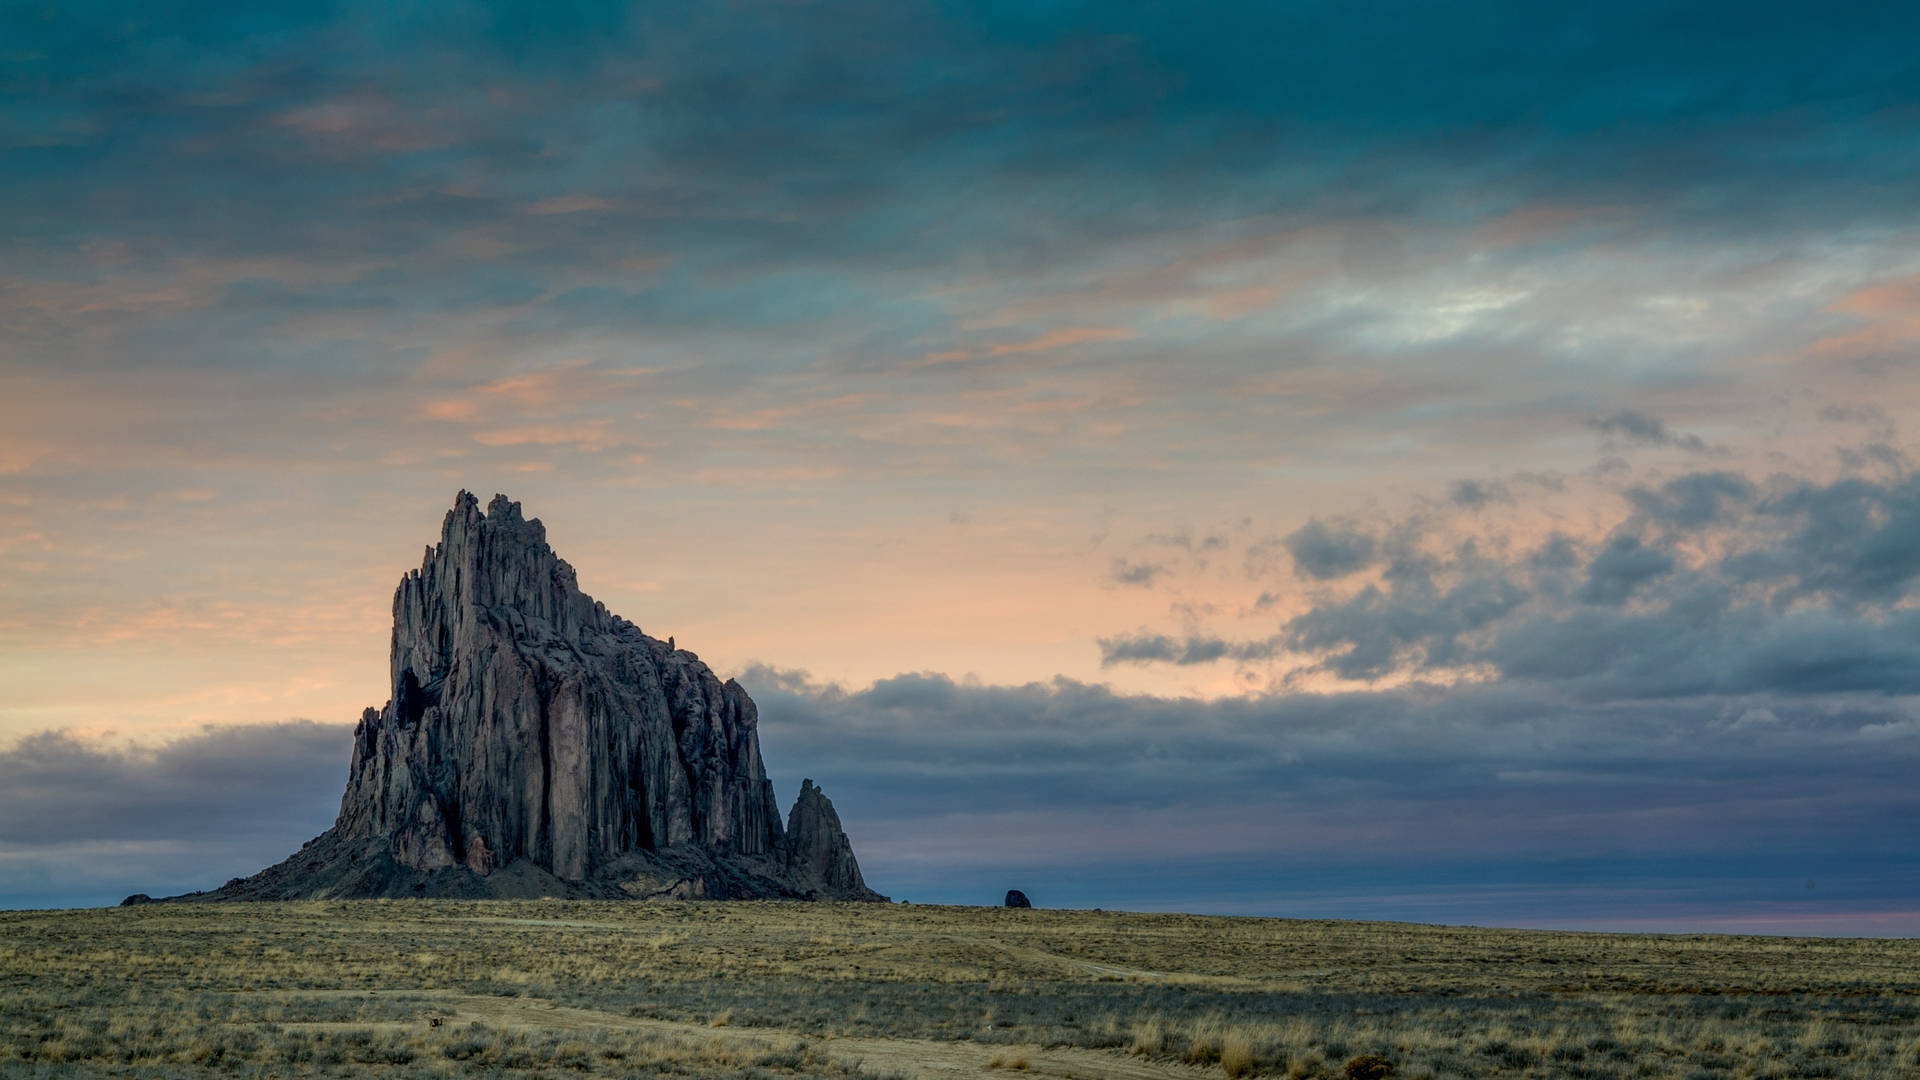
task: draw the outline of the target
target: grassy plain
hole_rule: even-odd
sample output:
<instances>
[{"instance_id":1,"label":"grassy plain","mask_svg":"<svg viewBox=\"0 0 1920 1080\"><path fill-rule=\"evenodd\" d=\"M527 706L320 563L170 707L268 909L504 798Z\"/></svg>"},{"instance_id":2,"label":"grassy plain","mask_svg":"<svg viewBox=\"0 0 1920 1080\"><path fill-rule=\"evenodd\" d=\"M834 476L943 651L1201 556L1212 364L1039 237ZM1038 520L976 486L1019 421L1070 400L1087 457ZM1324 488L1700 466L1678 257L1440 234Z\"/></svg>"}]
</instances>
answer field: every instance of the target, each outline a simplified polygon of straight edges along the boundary
<instances>
[{"instance_id":1,"label":"grassy plain","mask_svg":"<svg viewBox=\"0 0 1920 1080\"><path fill-rule=\"evenodd\" d=\"M1920 1076L1920 941L1576 934L1366 923L893 905L371 901L0 913L0 1076L655 1077L1051 1076L1142 1080L1204 1076L1345 1077L1350 1060L1373 1053L1392 1063L1396 1080L1499 1077L1653 1078L1891 1078Z\"/></svg>"}]
</instances>

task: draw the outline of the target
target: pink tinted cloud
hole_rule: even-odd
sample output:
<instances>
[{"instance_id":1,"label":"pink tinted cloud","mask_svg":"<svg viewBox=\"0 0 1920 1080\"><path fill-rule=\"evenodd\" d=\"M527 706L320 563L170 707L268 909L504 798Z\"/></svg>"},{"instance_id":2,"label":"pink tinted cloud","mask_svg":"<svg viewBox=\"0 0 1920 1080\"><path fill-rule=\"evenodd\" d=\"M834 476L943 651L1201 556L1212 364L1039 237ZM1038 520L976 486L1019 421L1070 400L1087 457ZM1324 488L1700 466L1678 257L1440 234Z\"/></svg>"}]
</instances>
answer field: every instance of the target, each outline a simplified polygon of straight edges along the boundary
<instances>
[{"instance_id":1,"label":"pink tinted cloud","mask_svg":"<svg viewBox=\"0 0 1920 1080\"><path fill-rule=\"evenodd\" d=\"M1206 314L1219 319L1238 319L1273 306L1316 275L1297 273L1282 276L1278 279L1261 284L1212 294L1198 299L1198 305Z\"/></svg>"},{"instance_id":2,"label":"pink tinted cloud","mask_svg":"<svg viewBox=\"0 0 1920 1080\"><path fill-rule=\"evenodd\" d=\"M856 393L802 401L741 412L723 412L709 421L711 427L725 430L764 431L789 427L795 420L816 420L827 417L844 416L881 400L881 395L874 393Z\"/></svg>"},{"instance_id":3,"label":"pink tinted cloud","mask_svg":"<svg viewBox=\"0 0 1920 1080\"><path fill-rule=\"evenodd\" d=\"M1566 233L1577 227L1609 224L1622 219L1623 211L1618 207L1603 205L1584 206L1545 203L1524 206L1486 222L1477 228L1477 238L1490 246L1504 247L1524 245Z\"/></svg>"},{"instance_id":4,"label":"pink tinted cloud","mask_svg":"<svg viewBox=\"0 0 1920 1080\"><path fill-rule=\"evenodd\" d=\"M986 356L997 357L1050 351L1082 344L1130 340L1138 336L1136 331L1126 327L1077 327L1050 332L1031 339L989 346L985 352Z\"/></svg>"},{"instance_id":5,"label":"pink tinted cloud","mask_svg":"<svg viewBox=\"0 0 1920 1080\"><path fill-rule=\"evenodd\" d=\"M484 430L473 434L474 441L486 446L497 447L568 446L587 452L595 452L623 444L622 439L610 429L609 420L595 420L548 424L534 424Z\"/></svg>"},{"instance_id":6,"label":"pink tinted cloud","mask_svg":"<svg viewBox=\"0 0 1920 1080\"><path fill-rule=\"evenodd\" d=\"M1851 292L1830 305L1830 310L1879 318L1893 317L1920 318L1920 274L1882 281Z\"/></svg>"},{"instance_id":7,"label":"pink tinted cloud","mask_svg":"<svg viewBox=\"0 0 1920 1080\"><path fill-rule=\"evenodd\" d=\"M428 418L450 422L469 423L526 417L550 418L574 414L581 408L618 399L630 393L637 380L656 373L650 368L611 368L574 364L500 377L427 402L420 408ZM491 354L477 347L463 345L436 358L447 364L489 361Z\"/></svg>"},{"instance_id":8,"label":"pink tinted cloud","mask_svg":"<svg viewBox=\"0 0 1920 1080\"><path fill-rule=\"evenodd\" d=\"M926 353L916 362L905 365L909 368L921 368L979 360L1044 353L1083 345L1132 340L1140 336L1133 328L1117 326L1085 326L1050 331L1031 338L995 344L980 348L964 348L941 350Z\"/></svg>"},{"instance_id":9,"label":"pink tinted cloud","mask_svg":"<svg viewBox=\"0 0 1920 1080\"><path fill-rule=\"evenodd\" d=\"M1264 218L1240 222L1231 240L1169 236L1125 264L1130 268L1103 274L1078 286L1029 296L997 308L980 321L984 326L1008 326L1070 313L1088 314L1113 310L1117 306L1166 305L1195 309L1215 317L1237 318L1280 301L1308 285L1333 275L1346 253L1377 246L1382 226L1364 221L1292 228Z\"/></svg>"},{"instance_id":10,"label":"pink tinted cloud","mask_svg":"<svg viewBox=\"0 0 1920 1080\"><path fill-rule=\"evenodd\" d=\"M481 419L482 412L480 404L471 398L457 398L428 402L422 409L424 415L430 419L452 422L471 423Z\"/></svg>"},{"instance_id":11,"label":"pink tinted cloud","mask_svg":"<svg viewBox=\"0 0 1920 1080\"><path fill-rule=\"evenodd\" d=\"M1881 281L1846 294L1827 306L1829 312L1857 317L1866 324L1856 329L1822 338L1814 343L1814 350L1821 355L1857 358L1920 341L1920 274Z\"/></svg>"}]
</instances>

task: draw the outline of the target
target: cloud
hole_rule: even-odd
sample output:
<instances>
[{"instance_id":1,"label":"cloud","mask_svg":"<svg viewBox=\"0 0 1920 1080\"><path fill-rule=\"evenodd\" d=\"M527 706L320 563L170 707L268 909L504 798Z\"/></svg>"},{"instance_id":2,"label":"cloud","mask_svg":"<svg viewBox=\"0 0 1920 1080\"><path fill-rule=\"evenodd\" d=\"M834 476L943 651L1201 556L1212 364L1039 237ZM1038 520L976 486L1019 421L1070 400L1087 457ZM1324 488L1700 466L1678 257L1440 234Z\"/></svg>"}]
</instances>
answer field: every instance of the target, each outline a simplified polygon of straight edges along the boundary
<instances>
[{"instance_id":1,"label":"cloud","mask_svg":"<svg viewBox=\"0 0 1920 1080\"><path fill-rule=\"evenodd\" d=\"M1372 535L1353 526L1339 523L1330 525L1316 518L1282 540L1292 558L1296 574L1301 577L1324 581L1340 578L1365 568L1373 562L1377 541Z\"/></svg>"},{"instance_id":2,"label":"cloud","mask_svg":"<svg viewBox=\"0 0 1920 1080\"><path fill-rule=\"evenodd\" d=\"M1467 479L1454 482L1449 491L1449 500L1453 505L1475 510L1497 503L1512 502L1513 496L1505 483L1497 482L1486 482Z\"/></svg>"},{"instance_id":3,"label":"cloud","mask_svg":"<svg viewBox=\"0 0 1920 1080\"><path fill-rule=\"evenodd\" d=\"M1278 641L1246 642L1236 643L1213 637L1189 636L1182 640L1156 634L1144 633L1129 637L1104 638L1099 641L1102 668L1128 663L1166 662L1182 666L1211 663L1226 659L1243 662L1270 659L1278 648Z\"/></svg>"},{"instance_id":4,"label":"cloud","mask_svg":"<svg viewBox=\"0 0 1920 1080\"><path fill-rule=\"evenodd\" d=\"M10 730L118 708L71 674L103 660L33 651L74 611L171 610L231 628L218 604L252 587L279 616L248 658L345 684L355 661L314 658L312 609L295 592L355 597L354 552L411 550L395 505L528 468L556 498L600 516L603 548L694 567L727 558L724 588L776 605L853 594L847 567L923 578L915 521L965 511L980 551L1061 549L1059 537L1237 517L1256 506L1313 507L1320 517L1285 540L1240 544L1247 575L1226 585L1194 548L1129 550L1120 570L1158 588L1163 564L1222 612L1254 607L1241 624L1121 633L1075 619L1097 605L1060 601L1029 638L1113 642L1111 675L1130 686L1219 687L1220 665L1269 668L1276 679L1498 683L1542 711L1745 692L1828 699L1902 694L1917 535L1898 433L1913 393L1916 200L1920 137L1888 96L1910 79L1920 8L1883 4L1832 18L1725 3L1530 10L1486 2L1409 8L1385 24L1338 5L1001 5L854 2L536 6L509 3L434 10L424 53L419 7L274 6L252 13L47 5L0 17L13 78L0 187L14 242L0 259L0 500L22 509L1 642L52 692L8 715ZM822 664L816 620L758 616L717 624L716 656L749 648ZM1854 486L1808 477L1809 424L1868 424L1873 441L1841 452ZM143 724L196 718L184 644L134 635L173 682ZM1593 443L1718 455L1719 473L1588 466ZM1432 534L1399 539L1392 493L1428 478L1491 477L1443 487L1419 512ZM976 599L1006 585L1003 569L933 556ZM1550 501L1514 464L1603 486ZM1096 600L1140 601L1105 575L1109 549L1078 579ZM838 651L866 678L893 653L848 641ZM203 488L221 499L153 510L148 493ZM339 602L356 634L383 609L378 596ZM1000 639L999 671L1027 673L1036 653Z\"/></svg>"},{"instance_id":5,"label":"cloud","mask_svg":"<svg viewBox=\"0 0 1920 1080\"><path fill-rule=\"evenodd\" d=\"M1198 555L1227 550L1229 542L1225 535L1217 532L1207 534L1198 538L1185 531L1173 533L1155 533L1146 537L1147 543L1177 548Z\"/></svg>"},{"instance_id":6,"label":"cloud","mask_svg":"<svg viewBox=\"0 0 1920 1080\"><path fill-rule=\"evenodd\" d=\"M294 720L283 723L213 728L158 744L113 743L52 731L24 737L0 753L0 905L81 902L104 903L136 891L162 894L216 886L229 877L251 873L286 856L331 824L344 786L351 746L351 728Z\"/></svg>"},{"instance_id":7,"label":"cloud","mask_svg":"<svg viewBox=\"0 0 1920 1080\"><path fill-rule=\"evenodd\" d=\"M1627 601L1640 587L1672 572L1676 566L1674 558L1666 552L1643 545L1637 536L1623 535L1610 540L1588 565L1588 577L1578 595L1583 602L1618 606Z\"/></svg>"},{"instance_id":8,"label":"cloud","mask_svg":"<svg viewBox=\"0 0 1920 1080\"><path fill-rule=\"evenodd\" d=\"M1751 868L1826 856L1870 862L1918 848L1911 831L1883 827L1920 809L1920 798L1903 779L1920 757L1920 743L1879 740L1878 730L1909 715L1906 704L1882 699L1825 703L1785 696L1627 702L1586 700L1540 686L1465 684L1344 693L1283 693L1208 701L1125 694L1070 680L992 687L925 672L854 689L757 667L740 676L759 704L768 759L783 793L804 772L826 785L847 821L870 878L909 885L922 896L963 895L973 879L1041 881L1058 890L1074 879L1105 881L1106 897L1176 872L1183 885L1158 895L1167 906L1191 905L1210 888L1261 890L1310 866L1323 882L1348 881L1355 859L1377 866L1433 859L1459 869L1534 858L1625 872L1625 860L1724 860ZM1497 890L1494 918L1514 920L1519 891ZM1430 870L1420 870L1397 912L1420 910L1410 896L1433 886ZM1329 901L1305 887L1284 911ZM1178 656L1186 642L1153 642L1148 646Z\"/></svg>"},{"instance_id":9,"label":"cloud","mask_svg":"<svg viewBox=\"0 0 1920 1080\"><path fill-rule=\"evenodd\" d=\"M738 676L758 701L763 743L779 796L789 799L803 775L825 784L847 824L870 880L922 900L970 900L983 880L1037 882L1057 902L1258 910L1437 918L1447 909L1429 860L1499 881L1522 866L1572 868L1573 877L1644 874L1648 862L1717 860L1731 880L1753 880L1817 859L1834 874L1920 854L1911 831L1883 827L1920 811L1909 777L1920 759L1907 703L1886 699L1811 700L1792 693L1656 700L1590 699L1538 684L1413 684L1386 690L1333 693L1289 692L1213 700L1126 694L1072 679L998 686L917 671L852 689L792 671L755 666ZM118 746L47 732L0 751L0 903L113 903L121 894L201 888L277 861L331 821L345 774L347 728L295 723L205 731L154 747ZM1491 891L1475 918L1507 923L1532 916L1519 883ZM1397 866L1394 889L1350 877L1357 852L1369 866ZM1664 914L1678 922L1730 910L1710 896ZM1842 634L1822 657L1860 655ZM1377 906L1354 908L1351 895L1375 895ZM1821 657L1795 652L1818 678ZM1188 642L1152 645L1176 655Z\"/></svg>"},{"instance_id":10,"label":"cloud","mask_svg":"<svg viewBox=\"0 0 1920 1080\"><path fill-rule=\"evenodd\" d=\"M1123 559L1115 559L1110 576L1115 583L1151 588L1157 579L1168 572L1168 567L1161 564L1147 562L1133 563Z\"/></svg>"},{"instance_id":11,"label":"cloud","mask_svg":"<svg viewBox=\"0 0 1920 1080\"><path fill-rule=\"evenodd\" d=\"M1556 530L1539 539L1507 534L1477 506L1462 507L1480 535L1463 537L1425 509L1388 529L1383 542L1352 528L1332 529L1316 519L1287 539L1296 552L1296 574L1332 584L1270 637L1237 642L1196 628L1180 639L1147 631L1099 640L1103 663L1197 665L1221 661L1271 661L1278 675L1320 672L1363 683L1413 677L1555 685L1582 698L1640 700L1697 695L1911 694L1920 687L1920 617L1911 603L1920 593L1920 475L1905 472L1879 481L1848 475L1824 481L1777 474L1760 483L1733 472L1712 469L1624 487L1599 539L1587 540ZM1340 578L1377 564L1380 577L1339 588ZM1245 616L1272 609L1280 597L1267 590ZM1525 516L1532 508L1516 502L1509 512Z\"/></svg>"},{"instance_id":12,"label":"cloud","mask_svg":"<svg viewBox=\"0 0 1920 1080\"><path fill-rule=\"evenodd\" d=\"M1728 574L1737 580L1775 583L1777 602L1814 598L1837 604L1885 605L1906 598L1920 574L1920 474L1907 473L1884 483L1848 478L1828 484L1787 481L1779 491L1755 507L1753 523L1785 530L1773 543L1756 545L1728 559Z\"/></svg>"},{"instance_id":13,"label":"cloud","mask_svg":"<svg viewBox=\"0 0 1920 1080\"><path fill-rule=\"evenodd\" d=\"M1529 595L1527 589L1499 568L1466 567L1457 581L1443 586L1422 569L1390 579L1386 590L1370 584L1349 598L1321 604L1287 622L1283 637L1294 652L1320 656L1318 666L1347 679L1375 680L1405 669L1447 668L1472 663L1479 651L1462 640L1489 628L1522 605Z\"/></svg>"},{"instance_id":14,"label":"cloud","mask_svg":"<svg viewBox=\"0 0 1920 1080\"><path fill-rule=\"evenodd\" d=\"M10 25L35 119L19 124L25 164L0 181L8 205L35 206L6 285L8 362L47 377L0 457L0 474L83 471L138 490L157 454L228 466L325 457L337 475L545 465L590 484L690 482L707 471L839 470L833 492L874 491L877 472L983 476L1012 460L1082 491L1125 464L1140 483L1175 490L1187 464L1246 470L1285 460L1362 461L1392 440L1478 462L1540 452L1538 429L1605 412L1595 387L1646 386L1608 438L1690 441L1654 416L1671 386L1630 382L1637 370L1663 370L1732 412L1774 400L1782 388L1742 364L1899 311L1898 242L1916 211L1884 196L1914 174L1914 137L1854 108L1900 60L1847 33L1812 44L1776 25L1732 43L1688 23L1665 30L1733 67L1684 63L1646 44L1632 15L1526 20L1527 47L1484 57L1476 92L1408 70L1362 85L1348 76L1381 46L1334 8L1280 17L1245 4L1217 24L1154 10L1051 9L1014 20L915 4L753 5L756 33L696 4L554 22L518 6L436 14L430 57L402 50L418 16L396 9L344 20L314 7L277 12L255 33L227 21L149 14L127 26L78 10ZM86 375L199 387L215 376L245 407L182 392L154 409L152 385L113 390L138 422L115 423ZM1392 40L1482 49L1447 20L1420 14L1385 31ZM1838 218L1862 241L1829 251L1788 244ZM1245 37L1294 50L1280 86ZM1452 493L1463 507L1501 498L1495 481L1467 481ZM494 432L457 449L427 418ZM554 370L584 372L555 393L515 383ZM868 394L846 410L780 411L852 392ZM1611 43L1620 64L1599 65L1568 40ZM844 51L830 27L852 21L872 48ZM616 362L659 372L642 382L604 374ZM142 33L182 49L136 49ZM1666 123L1696 124L1676 146Z\"/></svg>"},{"instance_id":15,"label":"cloud","mask_svg":"<svg viewBox=\"0 0 1920 1080\"><path fill-rule=\"evenodd\" d=\"M1752 500L1758 492L1756 486L1742 475L1727 470L1687 474L1669 481L1657 488L1633 487L1626 492L1626 497L1640 513L1655 523L1681 529L1691 530L1715 523L1736 504Z\"/></svg>"},{"instance_id":16,"label":"cloud","mask_svg":"<svg viewBox=\"0 0 1920 1080\"><path fill-rule=\"evenodd\" d=\"M1618 436L1630 442L1653 446L1672 447L1699 453L1708 452L1707 444L1699 436L1675 432L1659 417L1635 410L1622 410L1606 416L1590 419L1587 425L1600 434Z\"/></svg>"},{"instance_id":17,"label":"cloud","mask_svg":"<svg viewBox=\"0 0 1920 1080\"><path fill-rule=\"evenodd\" d=\"M998 344L987 348L986 356L999 357L1049 351L1082 344L1130 340L1138 336L1134 330L1122 327L1083 327L1053 331L1030 340Z\"/></svg>"}]
</instances>

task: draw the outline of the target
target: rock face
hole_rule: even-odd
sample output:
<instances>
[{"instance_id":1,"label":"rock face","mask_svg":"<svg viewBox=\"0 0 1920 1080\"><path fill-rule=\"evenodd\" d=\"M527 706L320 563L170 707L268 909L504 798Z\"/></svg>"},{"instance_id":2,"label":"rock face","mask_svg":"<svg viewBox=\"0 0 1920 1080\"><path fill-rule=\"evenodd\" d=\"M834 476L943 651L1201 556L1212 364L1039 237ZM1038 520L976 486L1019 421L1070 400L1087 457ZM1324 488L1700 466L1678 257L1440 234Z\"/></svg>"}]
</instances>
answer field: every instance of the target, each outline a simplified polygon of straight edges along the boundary
<instances>
[{"instance_id":1,"label":"rock face","mask_svg":"<svg viewBox=\"0 0 1920 1080\"><path fill-rule=\"evenodd\" d=\"M1004 903L1005 908L1031 908L1031 903L1025 894L1020 890L1015 889L1007 892Z\"/></svg>"},{"instance_id":2,"label":"rock face","mask_svg":"<svg viewBox=\"0 0 1920 1080\"><path fill-rule=\"evenodd\" d=\"M788 871L796 880L825 895L834 896L852 896L868 894L859 867L832 803L810 779L806 779L788 818L785 855Z\"/></svg>"},{"instance_id":3,"label":"rock face","mask_svg":"<svg viewBox=\"0 0 1920 1080\"><path fill-rule=\"evenodd\" d=\"M474 496L462 491L419 570L407 572L394 596L390 700L382 710L366 709L356 729L349 779L336 824L282 864L193 899L378 896L607 896L885 900L866 887L832 804L808 780L784 828L758 747L756 706L736 681L722 682L692 653L651 637L579 591L573 569L549 548L541 521L523 517L520 505L496 494L483 515Z\"/></svg>"}]
</instances>

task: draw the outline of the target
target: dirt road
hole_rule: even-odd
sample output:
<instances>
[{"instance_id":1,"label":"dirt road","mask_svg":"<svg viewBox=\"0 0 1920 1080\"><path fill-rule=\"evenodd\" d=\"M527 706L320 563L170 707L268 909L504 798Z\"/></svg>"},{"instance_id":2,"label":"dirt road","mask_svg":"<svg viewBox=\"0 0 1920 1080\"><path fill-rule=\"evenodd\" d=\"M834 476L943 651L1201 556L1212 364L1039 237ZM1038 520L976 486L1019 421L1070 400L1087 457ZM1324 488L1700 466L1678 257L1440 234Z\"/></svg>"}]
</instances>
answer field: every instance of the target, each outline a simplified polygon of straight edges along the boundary
<instances>
[{"instance_id":1,"label":"dirt road","mask_svg":"<svg viewBox=\"0 0 1920 1080\"><path fill-rule=\"evenodd\" d=\"M560 1005L537 998L467 995L430 991L397 991L389 995L364 991L290 992L289 997L340 997L401 996L433 1002L444 1023L480 1022L501 1029L584 1032L599 1030L639 1031L673 1038L759 1050L804 1042L842 1062L874 1075L936 1078L1032 1076L1069 1080L1199 1080L1216 1072L1127 1056L1116 1052L1065 1047L1015 1046L969 1042L856 1036L822 1037L782 1029L708 1026L693 1023L631 1017L603 1011ZM288 1028L413 1030L423 1021L283 1023Z\"/></svg>"}]
</instances>

